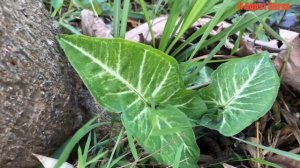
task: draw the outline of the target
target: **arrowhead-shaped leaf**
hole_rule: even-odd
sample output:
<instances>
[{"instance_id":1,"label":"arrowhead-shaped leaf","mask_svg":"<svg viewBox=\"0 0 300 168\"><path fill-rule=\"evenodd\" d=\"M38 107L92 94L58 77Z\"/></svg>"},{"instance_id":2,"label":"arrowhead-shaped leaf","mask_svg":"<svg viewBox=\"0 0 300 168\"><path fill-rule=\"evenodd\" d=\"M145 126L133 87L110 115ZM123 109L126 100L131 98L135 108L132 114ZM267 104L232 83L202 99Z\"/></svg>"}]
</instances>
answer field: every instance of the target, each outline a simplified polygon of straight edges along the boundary
<instances>
[{"instance_id":1,"label":"arrowhead-shaped leaf","mask_svg":"<svg viewBox=\"0 0 300 168\"><path fill-rule=\"evenodd\" d=\"M196 143L195 137L191 126L187 116L176 108L172 106L161 106L160 108L154 109L146 107L137 115L130 113L122 113L122 120L126 130L131 132L137 139L140 144L158 160L167 165L173 165L175 160L177 151L179 150L181 145L183 145L183 151L181 155L180 163L179 165L184 168L187 167L189 168L198 167L196 163L198 161L200 152L198 147Z\"/></svg>"},{"instance_id":2,"label":"arrowhead-shaped leaf","mask_svg":"<svg viewBox=\"0 0 300 168\"><path fill-rule=\"evenodd\" d=\"M84 82L98 102L110 111L117 112L125 111L136 105L144 106L144 104L158 104L174 93L180 91L183 84L178 74L177 64L175 60L161 52L148 46L119 39L110 40L108 39L99 39L82 36L72 36L64 35L59 37L59 41L73 67L75 68Z\"/></svg>"},{"instance_id":3,"label":"arrowhead-shaped leaf","mask_svg":"<svg viewBox=\"0 0 300 168\"><path fill-rule=\"evenodd\" d=\"M149 46L138 43L131 42L120 39L101 39L82 36L66 35L60 35L58 39L61 46L64 50L70 62L82 79L89 90L98 102L108 110L114 112L122 112L127 111L133 108L143 109L145 105L149 106L151 105L168 104L173 98L173 96L185 91L182 79L179 74L178 65L175 59ZM173 103L182 104L189 100L182 99L177 102L173 101ZM197 109L198 115L201 115L201 110ZM203 102L198 98L199 103L203 105Z\"/></svg>"},{"instance_id":4,"label":"arrowhead-shaped leaf","mask_svg":"<svg viewBox=\"0 0 300 168\"><path fill-rule=\"evenodd\" d=\"M197 93L193 91L186 90L175 59L149 46L120 39L103 39L80 36L59 35L58 39L59 43L64 50L71 64L79 74L83 81L98 103L108 110L114 112L123 112L123 116L128 116L123 119L123 123L127 123L126 129L133 130L135 136L144 146L147 150L152 151L166 142L156 141L152 143L144 143L144 133L138 133L135 131L143 131L142 127L145 126L145 117L152 117L153 116L165 118L166 123L161 123L164 121L157 120L157 122L163 124L170 124L165 128L176 130L179 124L186 125L187 133L184 133L184 138L179 140L182 144L184 139L187 141L181 156L190 157L186 160L193 161L191 165L196 164L199 154L192 130L188 122L187 116L196 119L200 117L207 108ZM166 105L171 105L175 107L162 111L169 115L161 114L156 114L155 110L148 110L155 107L160 108ZM160 153L157 157L165 164L169 164L169 158L173 153L168 154ZM160 136L168 139L171 137L178 137L179 133L175 132L173 134ZM174 145L171 150L176 154L176 150L180 145ZM134 121L134 125L129 123L128 119ZM157 123L151 123L153 127ZM177 110L176 107L182 111Z\"/></svg>"},{"instance_id":5,"label":"arrowhead-shaped leaf","mask_svg":"<svg viewBox=\"0 0 300 168\"><path fill-rule=\"evenodd\" d=\"M230 136L238 133L265 114L271 107L277 95L280 83L280 81L276 71L267 53L263 53L256 55L247 57L240 59L230 61L221 65L212 75L212 84L205 88L200 90L200 94L207 105L209 111L200 119L200 124L209 128L218 130L221 133L227 136Z\"/></svg>"}]
</instances>

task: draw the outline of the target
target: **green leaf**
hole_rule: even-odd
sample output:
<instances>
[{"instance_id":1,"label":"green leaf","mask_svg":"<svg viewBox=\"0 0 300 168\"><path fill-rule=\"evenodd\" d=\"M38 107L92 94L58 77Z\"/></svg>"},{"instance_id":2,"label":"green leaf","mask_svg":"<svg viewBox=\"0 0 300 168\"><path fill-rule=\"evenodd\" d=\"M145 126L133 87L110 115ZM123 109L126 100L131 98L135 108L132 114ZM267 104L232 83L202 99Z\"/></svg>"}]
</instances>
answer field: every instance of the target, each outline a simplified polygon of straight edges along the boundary
<instances>
[{"instance_id":1,"label":"green leaf","mask_svg":"<svg viewBox=\"0 0 300 168\"><path fill-rule=\"evenodd\" d=\"M99 103L104 106L107 110L114 112L122 112L134 108L143 109L145 105L158 104L167 98L175 91L177 92L182 88L183 84L178 73L178 65L174 59L148 46L119 39L100 39L81 36L74 36L64 35L59 37L59 41L61 46L64 50L69 60L81 77L90 91Z\"/></svg>"},{"instance_id":2,"label":"green leaf","mask_svg":"<svg viewBox=\"0 0 300 168\"><path fill-rule=\"evenodd\" d=\"M189 125L189 121L185 113L190 117L197 120L206 110L206 106L197 92L186 90L181 76L179 72L179 68L175 59L149 46L142 44L119 39L101 39L82 36L66 35L60 35L57 39L64 50L71 64L79 74L85 84L97 101L100 104L109 111L116 112L123 112L123 122L127 124L126 130L135 130L133 136L138 139L144 139L143 132L139 133L135 131L144 131L134 129L145 124L145 117L151 117L151 119L156 116L166 118L167 123L163 123L164 121L157 120L158 124L170 124L162 128L177 128L184 126L188 126L188 132L183 134L187 137L187 145L193 146L194 149L189 149L189 146L185 146L182 156L189 157L187 160L194 160L198 157L195 146L195 142L190 139L194 136L192 130ZM164 163L169 164L168 157L176 154L178 146L174 146L174 151L167 156L158 156ZM140 143L144 144L146 149L157 149L156 143L139 141ZM171 105L174 107L165 109L163 114L156 114L156 110L151 109L164 107L166 105ZM179 136L180 134L172 130L170 134L165 136L170 137ZM149 119L148 124L156 125L155 121ZM185 137L179 138L181 144ZM189 151L189 156L186 152ZM184 112L177 110L177 108ZM158 131L160 129L153 129Z\"/></svg>"},{"instance_id":3,"label":"green leaf","mask_svg":"<svg viewBox=\"0 0 300 168\"><path fill-rule=\"evenodd\" d=\"M198 71L194 76L190 78L190 75L194 72L192 71L196 70L200 63L201 62L185 62L180 64L180 71L182 75L184 82L187 88L191 89L198 88L202 87L211 83L211 75L213 71L214 70L207 66L205 66Z\"/></svg>"},{"instance_id":4,"label":"green leaf","mask_svg":"<svg viewBox=\"0 0 300 168\"><path fill-rule=\"evenodd\" d=\"M95 15L99 15L102 14L102 9L100 3L96 0L73 0L71 1L75 4L74 5L83 9L89 9L93 11Z\"/></svg>"},{"instance_id":5,"label":"green leaf","mask_svg":"<svg viewBox=\"0 0 300 168\"><path fill-rule=\"evenodd\" d=\"M182 79L179 72L178 65L175 59L149 46L120 39L102 39L83 36L65 35L60 35L58 38L60 44L72 65L79 74L85 84L97 101L100 104L109 111L116 112L134 111L138 113L147 106L165 104L179 105L184 110L183 104L187 105L191 102L188 98L195 100L193 96L187 95ZM199 104L203 104L202 99L198 98ZM192 111L201 111L201 109L195 109ZM179 100L178 96L184 97ZM177 103L174 99L178 100Z\"/></svg>"},{"instance_id":6,"label":"green leaf","mask_svg":"<svg viewBox=\"0 0 300 168\"><path fill-rule=\"evenodd\" d=\"M62 7L64 2L64 0L52 0L50 1L51 5L54 9L53 13L51 15L53 18Z\"/></svg>"},{"instance_id":7,"label":"green leaf","mask_svg":"<svg viewBox=\"0 0 300 168\"><path fill-rule=\"evenodd\" d=\"M179 167L197 167L197 162L199 158L200 153L195 138L193 131L188 119L185 114L180 111L176 108L171 106L161 106L156 109L146 107L139 115L135 115L131 113L122 113L122 121L127 131L130 131L132 135L136 136L138 142L151 154L158 160L162 163L166 165L171 165L176 163L176 157L178 154L178 150L180 150L180 146L183 145ZM162 134L157 134L157 132L162 132ZM172 130L173 131L167 132L166 131Z\"/></svg>"},{"instance_id":8,"label":"green leaf","mask_svg":"<svg viewBox=\"0 0 300 168\"><path fill-rule=\"evenodd\" d=\"M229 136L235 135L268 112L276 98L280 84L277 72L267 54L266 52L261 54L255 55L239 59L232 60L221 65L212 75L212 84L205 88L200 90L200 94L209 109L207 113L203 116L198 123L209 128L217 130L224 135Z\"/></svg>"},{"instance_id":9,"label":"green leaf","mask_svg":"<svg viewBox=\"0 0 300 168\"><path fill-rule=\"evenodd\" d=\"M175 94L175 91L174 94L170 96L170 99L165 99L162 103L167 102L164 104L171 104L173 105L183 112L190 118L194 120L198 119L206 112L207 108L205 104L197 92L190 90L181 90L181 91Z\"/></svg>"}]
</instances>

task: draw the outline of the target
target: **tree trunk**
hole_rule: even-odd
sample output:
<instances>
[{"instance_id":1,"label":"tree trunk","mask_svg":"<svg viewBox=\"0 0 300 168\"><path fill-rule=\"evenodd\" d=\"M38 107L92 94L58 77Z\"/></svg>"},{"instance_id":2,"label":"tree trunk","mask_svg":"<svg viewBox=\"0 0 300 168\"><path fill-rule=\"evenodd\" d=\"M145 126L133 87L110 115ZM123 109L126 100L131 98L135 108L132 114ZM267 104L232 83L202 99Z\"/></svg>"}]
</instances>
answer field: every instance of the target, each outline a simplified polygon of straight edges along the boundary
<instances>
[{"instance_id":1,"label":"tree trunk","mask_svg":"<svg viewBox=\"0 0 300 168\"><path fill-rule=\"evenodd\" d=\"M69 65L67 60L61 53L55 40L55 30L48 13L44 8L42 0L2 0L0 4L0 153L0 168L22 168L36 167L38 162L30 153L35 153L49 156L58 147L73 134L76 129L81 126L88 117L86 112L91 111L96 113L100 110L86 90L82 88L82 84Z\"/></svg>"}]
</instances>

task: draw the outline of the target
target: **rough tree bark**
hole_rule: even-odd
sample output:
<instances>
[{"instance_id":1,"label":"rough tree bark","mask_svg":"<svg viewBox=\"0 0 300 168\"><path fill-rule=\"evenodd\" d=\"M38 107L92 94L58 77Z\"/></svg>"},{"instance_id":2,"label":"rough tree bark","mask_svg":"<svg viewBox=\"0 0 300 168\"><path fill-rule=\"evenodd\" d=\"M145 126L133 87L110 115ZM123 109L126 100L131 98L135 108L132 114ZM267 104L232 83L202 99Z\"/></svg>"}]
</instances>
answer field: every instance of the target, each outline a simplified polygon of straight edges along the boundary
<instances>
[{"instance_id":1,"label":"rough tree bark","mask_svg":"<svg viewBox=\"0 0 300 168\"><path fill-rule=\"evenodd\" d=\"M82 86L72 69L65 58L61 53L55 41L55 29L53 25L53 21L49 18L49 14L44 8L42 0L2 0L0 4L0 154L0 167L5 168L24 168L37 167L38 161L31 154L32 152L45 155L49 155L69 137L88 118L86 112L91 111L96 113L100 111L91 97Z\"/></svg>"}]
</instances>

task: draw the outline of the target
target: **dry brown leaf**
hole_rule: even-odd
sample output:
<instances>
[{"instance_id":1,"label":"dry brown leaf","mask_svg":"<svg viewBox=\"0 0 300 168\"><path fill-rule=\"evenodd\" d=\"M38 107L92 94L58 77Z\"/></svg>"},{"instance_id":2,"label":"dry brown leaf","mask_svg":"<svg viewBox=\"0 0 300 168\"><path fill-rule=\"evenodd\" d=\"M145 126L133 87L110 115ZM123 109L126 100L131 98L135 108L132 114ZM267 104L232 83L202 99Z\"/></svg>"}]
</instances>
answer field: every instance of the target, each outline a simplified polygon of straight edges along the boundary
<instances>
[{"instance_id":1,"label":"dry brown leaf","mask_svg":"<svg viewBox=\"0 0 300 168\"><path fill-rule=\"evenodd\" d=\"M278 155L271 157L267 160L274 163L282 167L283 168L300 168L300 162L286 157Z\"/></svg>"},{"instance_id":2,"label":"dry brown leaf","mask_svg":"<svg viewBox=\"0 0 300 168\"><path fill-rule=\"evenodd\" d=\"M290 58L289 62L288 60L286 71L283 77L283 81L290 85L300 92L300 41L299 34L294 32L289 31L290 33L281 34L281 36L287 40L289 42L291 42L292 48L293 46ZM288 59L288 54L287 50L283 50L279 55L274 61L274 63L278 71L281 71L284 61Z\"/></svg>"},{"instance_id":3,"label":"dry brown leaf","mask_svg":"<svg viewBox=\"0 0 300 168\"><path fill-rule=\"evenodd\" d=\"M225 168L237 168L235 167L230 165L225 163L224 163L221 165Z\"/></svg>"},{"instance_id":4,"label":"dry brown leaf","mask_svg":"<svg viewBox=\"0 0 300 168\"><path fill-rule=\"evenodd\" d=\"M279 32L280 36L284 38L287 42L291 42L300 34L298 33L293 31L282 29L280 29ZM284 45L281 47L286 48L286 46Z\"/></svg>"},{"instance_id":5,"label":"dry brown leaf","mask_svg":"<svg viewBox=\"0 0 300 168\"><path fill-rule=\"evenodd\" d=\"M45 156L32 153L42 164L45 168L54 168L56 163L57 163L58 160L53 158L47 157ZM74 168L74 166L66 162L65 162L59 167L62 168Z\"/></svg>"},{"instance_id":6,"label":"dry brown leaf","mask_svg":"<svg viewBox=\"0 0 300 168\"><path fill-rule=\"evenodd\" d=\"M251 55L256 53L254 45L255 44L246 40L241 40L240 45L240 47L238 51L237 50L237 55L240 56L246 56Z\"/></svg>"},{"instance_id":7,"label":"dry brown leaf","mask_svg":"<svg viewBox=\"0 0 300 168\"><path fill-rule=\"evenodd\" d=\"M266 50L272 52L279 52L283 49L278 48L278 40L274 39L267 42L265 41L258 40L252 39L252 38L248 36L244 36L243 39L245 41L250 42L248 43L253 43L254 46L254 43L256 47L260 47L262 50Z\"/></svg>"},{"instance_id":8,"label":"dry brown leaf","mask_svg":"<svg viewBox=\"0 0 300 168\"><path fill-rule=\"evenodd\" d=\"M151 37L149 33L148 23L144 23L139 26L127 32L125 38L128 40L139 42L151 42ZM161 36L164 30L168 17L169 16L163 16L156 18L151 21L152 25L152 29L154 34L155 39L159 39ZM209 22L212 19L208 18L200 18L190 27L195 28L197 28L202 26ZM223 21L217 25L220 29L216 30L212 30L211 35L215 35L221 30L230 26L231 24Z\"/></svg>"},{"instance_id":9,"label":"dry brown leaf","mask_svg":"<svg viewBox=\"0 0 300 168\"><path fill-rule=\"evenodd\" d=\"M247 145L243 145L243 149L247 151L253 158L254 158L258 157L255 155L257 155L256 151L256 147L246 144ZM245 140L255 143L257 142L257 141L255 137L249 137Z\"/></svg>"},{"instance_id":10,"label":"dry brown leaf","mask_svg":"<svg viewBox=\"0 0 300 168\"><path fill-rule=\"evenodd\" d=\"M293 134L297 140L299 145L300 145L300 129L298 127L297 121L298 119L293 115L289 112L284 110L281 110L281 113L287 122L290 127L290 132L291 130Z\"/></svg>"},{"instance_id":11,"label":"dry brown leaf","mask_svg":"<svg viewBox=\"0 0 300 168\"><path fill-rule=\"evenodd\" d=\"M127 32L125 38L128 40L139 42L143 42L144 39L147 42L151 42L151 37L149 33L148 23L145 23ZM152 25L152 28L154 35L155 38L159 38L162 34L164 29L164 27L167 21L168 16L161 16L163 17L159 17L151 21ZM142 35L142 39L141 37Z\"/></svg>"},{"instance_id":12,"label":"dry brown leaf","mask_svg":"<svg viewBox=\"0 0 300 168\"><path fill-rule=\"evenodd\" d=\"M110 25L105 23L103 19L104 18L99 17L94 15L94 13L88 10L82 10L81 15L81 26L83 34L94 37L105 38L112 38L112 29Z\"/></svg>"},{"instance_id":13,"label":"dry brown leaf","mask_svg":"<svg viewBox=\"0 0 300 168\"><path fill-rule=\"evenodd\" d=\"M88 10L83 10L81 13L81 26L83 34L94 37L107 38L112 38L112 29L111 25L105 23L101 17L95 16L93 12ZM143 42L150 43L151 41L151 36L149 33L148 23L144 23L138 26L134 25L135 28L132 29L126 33L125 39L137 42ZM159 39L161 36L164 30L168 17L169 16L163 16L156 18L151 21L152 25L152 29L154 34L155 39ZM212 30L211 35L215 35L221 31L222 29L227 28L232 25L230 23L223 21L217 25L218 29L216 30ZM212 18L200 18L190 27L195 28L197 28L202 26L209 22ZM132 20L127 21L132 24L137 24L132 22Z\"/></svg>"}]
</instances>

